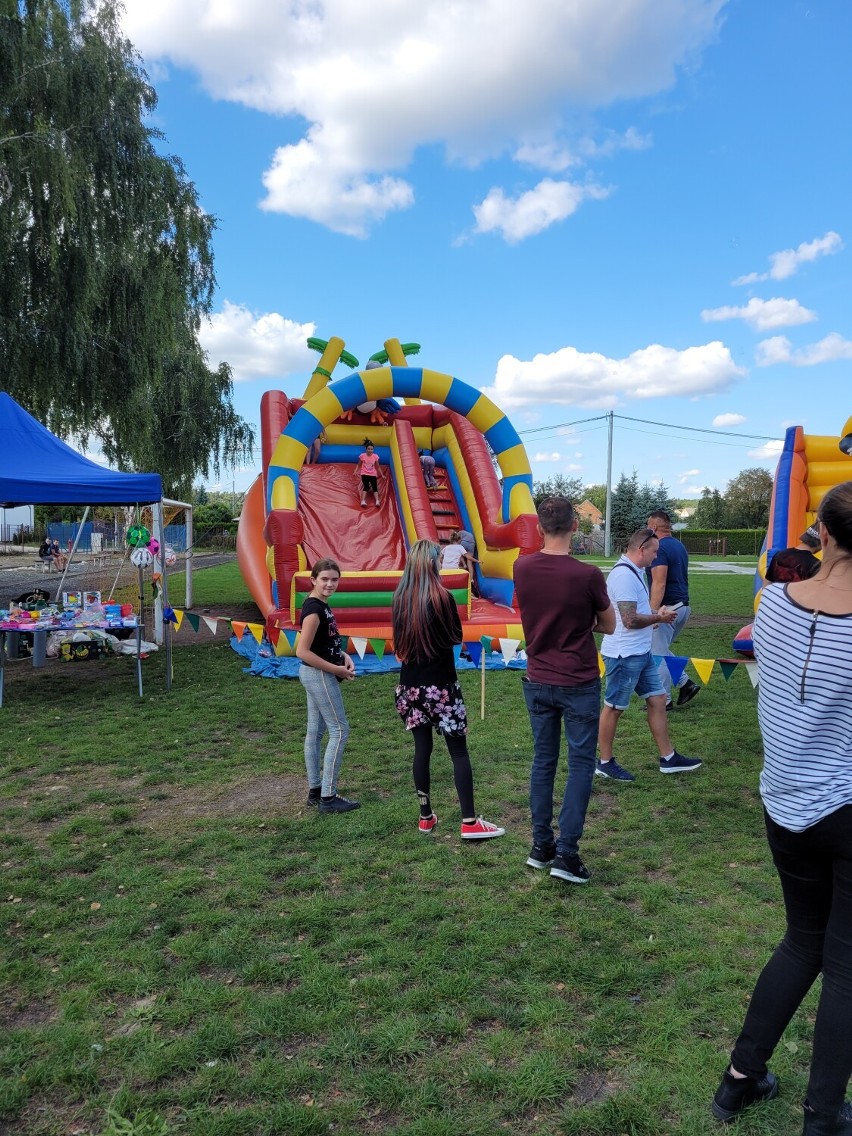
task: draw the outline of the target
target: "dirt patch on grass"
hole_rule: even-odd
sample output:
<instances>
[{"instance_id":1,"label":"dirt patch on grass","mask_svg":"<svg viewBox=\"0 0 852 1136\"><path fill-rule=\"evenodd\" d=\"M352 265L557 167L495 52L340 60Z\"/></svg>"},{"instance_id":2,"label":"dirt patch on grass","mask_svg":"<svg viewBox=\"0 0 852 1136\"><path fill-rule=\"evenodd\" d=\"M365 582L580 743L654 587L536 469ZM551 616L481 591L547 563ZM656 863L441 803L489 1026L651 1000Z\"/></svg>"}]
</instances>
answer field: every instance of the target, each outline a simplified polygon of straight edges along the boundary
<instances>
[{"instance_id":1,"label":"dirt patch on grass","mask_svg":"<svg viewBox=\"0 0 852 1136\"><path fill-rule=\"evenodd\" d=\"M24 1006L20 1006L5 998L0 1004L0 1031L9 1031L36 1028L54 1022L58 1016L58 1012L56 1008L44 1002L33 1002Z\"/></svg>"}]
</instances>

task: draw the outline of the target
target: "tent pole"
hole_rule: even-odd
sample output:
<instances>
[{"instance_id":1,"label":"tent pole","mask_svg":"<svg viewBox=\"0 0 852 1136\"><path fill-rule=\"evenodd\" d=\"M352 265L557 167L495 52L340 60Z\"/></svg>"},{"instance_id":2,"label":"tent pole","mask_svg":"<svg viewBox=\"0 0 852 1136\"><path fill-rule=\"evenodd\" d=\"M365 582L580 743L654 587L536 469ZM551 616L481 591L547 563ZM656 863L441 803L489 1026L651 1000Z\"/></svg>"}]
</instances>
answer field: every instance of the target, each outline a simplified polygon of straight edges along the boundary
<instances>
[{"instance_id":1,"label":"tent pole","mask_svg":"<svg viewBox=\"0 0 852 1136\"><path fill-rule=\"evenodd\" d=\"M71 550L66 561L66 565L60 581L57 593L57 599L61 599L62 592L65 580L67 574L81 538L84 526L90 510L90 506L86 506L84 512L82 519L79 523L76 536Z\"/></svg>"},{"instance_id":2,"label":"tent pole","mask_svg":"<svg viewBox=\"0 0 852 1136\"><path fill-rule=\"evenodd\" d=\"M165 648L166 676L166 690L170 691L173 677L172 658L171 624L163 620L163 608L169 606L168 585L168 575L165 557L165 532L163 503L161 499L154 507L155 529L158 533L158 539L160 543L160 551L158 555L161 574L161 595L157 598L156 615L158 623L157 629L162 638Z\"/></svg>"}]
</instances>

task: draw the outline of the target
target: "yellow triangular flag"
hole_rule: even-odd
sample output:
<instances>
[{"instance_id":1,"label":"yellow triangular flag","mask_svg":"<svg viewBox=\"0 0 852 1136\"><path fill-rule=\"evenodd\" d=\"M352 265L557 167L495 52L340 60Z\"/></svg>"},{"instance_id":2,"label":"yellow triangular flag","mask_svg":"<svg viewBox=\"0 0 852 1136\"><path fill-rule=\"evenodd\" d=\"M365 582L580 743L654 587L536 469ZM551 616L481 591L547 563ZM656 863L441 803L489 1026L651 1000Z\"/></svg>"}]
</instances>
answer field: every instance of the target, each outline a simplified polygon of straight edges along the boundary
<instances>
[{"instance_id":1,"label":"yellow triangular flag","mask_svg":"<svg viewBox=\"0 0 852 1136\"><path fill-rule=\"evenodd\" d=\"M264 629L263 625L249 623L247 626L259 645L263 639Z\"/></svg>"},{"instance_id":2,"label":"yellow triangular flag","mask_svg":"<svg viewBox=\"0 0 852 1136\"><path fill-rule=\"evenodd\" d=\"M290 654L290 648L288 643L286 637L282 634L274 645L274 651L276 656L279 657Z\"/></svg>"},{"instance_id":3,"label":"yellow triangular flag","mask_svg":"<svg viewBox=\"0 0 852 1136\"><path fill-rule=\"evenodd\" d=\"M364 657L368 641L366 637L351 637L351 643L359 658L363 659Z\"/></svg>"},{"instance_id":4,"label":"yellow triangular flag","mask_svg":"<svg viewBox=\"0 0 852 1136\"><path fill-rule=\"evenodd\" d=\"M175 622L176 630L179 630L183 621L184 615L184 611L177 609L173 609L175 613Z\"/></svg>"},{"instance_id":5,"label":"yellow triangular flag","mask_svg":"<svg viewBox=\"0 0 852 1136\"><path fill-rule=\"evenodd\" d=\"M705 685L709 684L715 660L713 659L701 659L692 657L691 661L700 678Z\"/></svg>"},{"instance_id":6,"label":"yellow triangular flag","mask_svg":"<svg viewBox=\"0 0 852 1136\"><path fill-rule=\"evenodd\" d=\"M601 678L605 677L606 670L605 665L604 659L600 652L598 652L598 663L599 673Z\"/></svg>"}]
</instances>

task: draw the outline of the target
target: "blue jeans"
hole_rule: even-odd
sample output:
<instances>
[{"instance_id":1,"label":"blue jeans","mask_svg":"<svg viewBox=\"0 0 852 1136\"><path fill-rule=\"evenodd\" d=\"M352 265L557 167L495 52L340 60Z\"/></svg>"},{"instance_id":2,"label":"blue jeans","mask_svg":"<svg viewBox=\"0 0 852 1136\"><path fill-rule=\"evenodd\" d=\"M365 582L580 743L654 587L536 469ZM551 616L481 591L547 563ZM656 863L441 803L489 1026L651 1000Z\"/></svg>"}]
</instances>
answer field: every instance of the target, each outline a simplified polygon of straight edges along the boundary
<instances>
[{"instance_id":1,"label":"blue jeans","mask_svg":"<svg viewBox=\"0 0 852 1136\"><path fill-rule=\"evenodd\" d=\"M572 687L536 683L524 678L523 688L533 734L534 754L530 780L530 804L534 845L546 847L554 843L553 821L554 785L560 753L563 726L568 748L568 774L558 820L559 835L555 842L559 855L577 855L582 834L594 776L600 707L600 679Z\"/></svg>"},{"instance_id":2,"label":"blue jeans","mask_svg":"<svg viewBox=\"0 0 852 1136\"><path fill-rule=\"evenodd\" d=\"M651 651L653 655L663 657L672 655L671 645L675 642L686 625L691 614L691 607L686 605L677 610L675 622L671 624L656 624L653 628ZM660 663L659 672L662 683L669 700L671 699L672 685L672 679L667 665L664 661ZM678 683L679 688L689 680L685 671Z\"/></svg>"},{"instance_id":3,"label":"blue jeans","mask_svg":"<svg viewBox=\"0 0 852 1136\"><path fill-rule=\"evenodd\" d=\"M299 670L299 679L307 694L308 717L304 749L309 789L321 786L322 797L334 797L345 744L350 733L339 683L334 675L302 663ZM323 738L327 731L328 739L320 770L320 754Z\"/></svg>"}]
</instances>

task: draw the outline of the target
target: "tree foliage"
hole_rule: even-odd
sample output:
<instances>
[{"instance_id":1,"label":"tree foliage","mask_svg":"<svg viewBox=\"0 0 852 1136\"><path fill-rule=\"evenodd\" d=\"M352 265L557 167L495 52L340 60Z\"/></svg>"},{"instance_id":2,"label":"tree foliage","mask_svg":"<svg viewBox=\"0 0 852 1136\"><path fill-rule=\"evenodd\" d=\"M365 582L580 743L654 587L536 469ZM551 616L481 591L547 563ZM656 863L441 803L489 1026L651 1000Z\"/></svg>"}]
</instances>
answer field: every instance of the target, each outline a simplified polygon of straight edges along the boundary
<instances>
[{"instance_id":1,"label":"tree foliage","mask_svg":"<svg viewBox=\"0 0 852 1136\"><path fill-rule=\"evenodd\" d=\"M577 477L569 478L560 473L550 478L539 482L534 482L533 489L533 498L536 506L544 499L551 496L561 496L566 497L574 504L581 503L585 496L585 487L582 479Z\"/></svg>"},{"instance_id":2,"label":"tree foliage","mask_svg":"<svg viewBox=\"0 0 852 1136\"><path fill-rule=\"evenodd\" d=\"M253 432L232 407L232 376L226 363L211 371L197 338L201 318L210 311L215 283L211 243L214 221L203 209L179 159L159 154L160 133L144 122L156 106L156 95L130 43L120 33L114 0L0 0L0 337L0 385L60 436L97 437L109 462L123 469L152 469L161 473L170 493L186 494L197 476L243 460L253 445Z\"/></svg>"},{"instance_id":3,"label":"tree foliage","mask_svg":"<svg viewBox=\"0 0 852 1136\"><path fill-rule=\"evenodd\" d=\"M727 527L738 528L763 528L768 525L769 511L773 482L772 476L762 467L753 467L742 471L727 484L725 499L728 511Z\"/></svg>"},{"instance_id":4,"label":"tree foliage","mask_svg":"<svg viewBox=\"0 0 852 1136\"><path fill-rule=\"evenodd\" d=\"M611 536L616 547L625 547L630 535L639 528L645 525L651 512L661 509L672 515L675 510L675 504L665 484L653 485L645 484L640 487L635 469L629 478L623 472L619 481L612 493L611 504Z\"/></svg>"}]
</instances>

